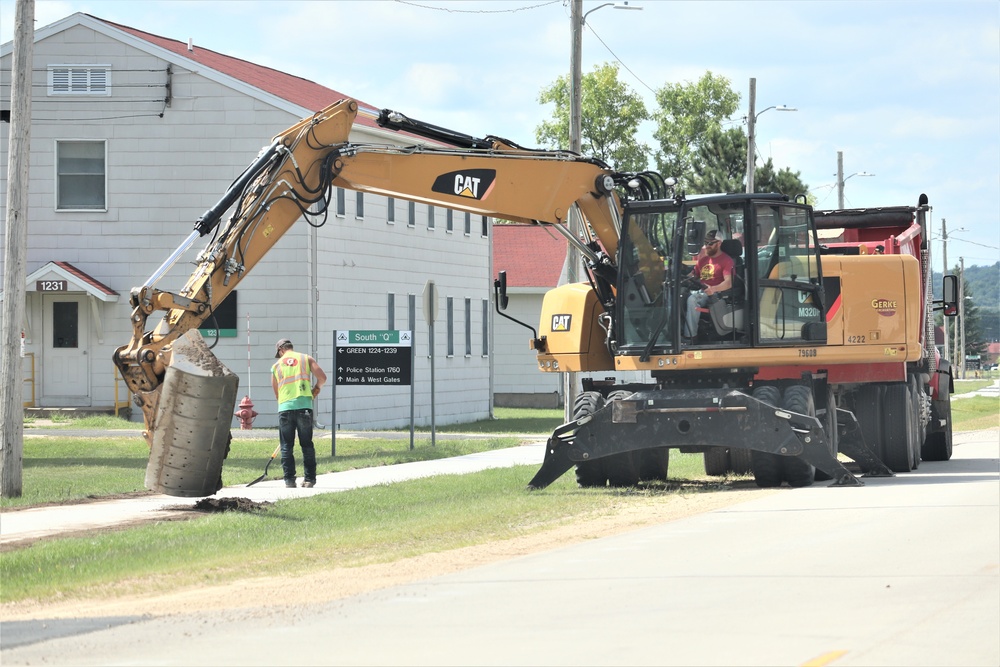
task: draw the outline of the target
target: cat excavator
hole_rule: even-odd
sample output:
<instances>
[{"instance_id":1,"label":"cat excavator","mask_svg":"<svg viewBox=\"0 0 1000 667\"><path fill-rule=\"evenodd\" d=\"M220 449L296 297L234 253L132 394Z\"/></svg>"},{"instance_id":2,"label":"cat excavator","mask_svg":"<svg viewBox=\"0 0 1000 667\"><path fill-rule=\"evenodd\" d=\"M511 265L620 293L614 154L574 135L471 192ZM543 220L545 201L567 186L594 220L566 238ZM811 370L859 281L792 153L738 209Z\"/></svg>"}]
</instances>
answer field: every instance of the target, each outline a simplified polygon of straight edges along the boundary
<instances>
[{"instance_id":1,"label":"cat excavator","mask_svg":"<svg viewBox=\"0 0 1000 667\"><path fill-rule=\"evenodd\" d=\"M213 356L196 330L289 229L302 218L325 217L332 188L338 187L557 229L579 250L588 270L588 281L556 287L545 296L540 330L530 340L542 372L648 371L649 382L624 384L608 379L585 379L571 420L552 433L543 464L528 487L542 489L575 465L582 486L629 485L666 477L670 448L701 452L727 469L746 464L761 486L810 484L814 477L843 485L862 483L838 458L838 452L853 457L865 474L892 474L883 457L902 469L920 457L950 457L949 371L927 342L931 314L926 199L883 224L844 215L821 225L808 205L773 194L684 197L673 181L653 172L620 173L598 160L570 152L527 149L501 137L478 138L345 99L301 120L271 141L150 278L130 294L132 340L115 351L114 360L143 415L150 454L145 483L151 490L178 496L207 496L221 488L221 470L228 451L238 378ZM700 287L691 275L707 234L713 231L734 264L732 288L714 296L699 310L698 334L689 340L681 336L688 295ZM159 290L157 283L185 252L203 237L209 237L186 284L178 291ZM352 143L350 133L359 114L400 135L394 144ZM868 256L876 224L897 231L883 242L883 256ZM864 414L861 408L870 398L883 398L887 415ZM944 309L954 310L956 283L946 277ZM504 272L494 281L498 308L507 301ZM580 234L569 233L566 222L575 208L583 222ZM821 243L817 231L828 228L841 234L836 244ZM895 428L902 427L909 459L903 454ZM154 328L147 324L154 313L163 317Z\"/></svg>"}]
</instances>

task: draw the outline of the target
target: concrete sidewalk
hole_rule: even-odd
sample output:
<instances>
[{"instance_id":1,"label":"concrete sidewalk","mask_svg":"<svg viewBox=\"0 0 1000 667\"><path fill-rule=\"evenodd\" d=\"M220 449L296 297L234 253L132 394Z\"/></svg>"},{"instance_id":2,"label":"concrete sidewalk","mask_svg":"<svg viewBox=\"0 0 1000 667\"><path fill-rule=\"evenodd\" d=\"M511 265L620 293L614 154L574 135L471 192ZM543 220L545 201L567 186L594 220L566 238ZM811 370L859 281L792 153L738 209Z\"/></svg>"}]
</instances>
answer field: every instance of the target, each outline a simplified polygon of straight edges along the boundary
<instances>
[{"instance_id":1,"label":"concrete sidewalk","mask_svg":"<svg viewBox=\"0 0 1000 667\"><path fill-rule=\"evenodd\" d=\"M235 497L245 498L255 502L264 502L329 493L445 474L465 474L488 469L527 465L540 466L544 456L545 441L540 440L517 447L478 453L457 457L359 469L319 475L314 489L286 488L282 479L264 481L249 487L242 485L222 488L213 498ZM167 518L179 511L188 511L202 498L181 498L159 494L154 495L7 511L0 514L0 545L6 546L41 538L121 525L140 520Z\"/></svg>"}]
</instances>

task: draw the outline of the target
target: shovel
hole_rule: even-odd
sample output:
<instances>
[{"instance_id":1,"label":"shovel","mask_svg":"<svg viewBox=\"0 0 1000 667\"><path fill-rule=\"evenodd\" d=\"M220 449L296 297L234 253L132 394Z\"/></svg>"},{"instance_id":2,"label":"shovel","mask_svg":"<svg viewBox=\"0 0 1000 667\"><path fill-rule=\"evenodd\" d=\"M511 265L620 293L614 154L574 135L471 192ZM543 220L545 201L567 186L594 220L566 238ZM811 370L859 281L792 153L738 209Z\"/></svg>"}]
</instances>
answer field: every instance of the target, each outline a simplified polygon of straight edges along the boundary
<instances>
[{"instance_id":1,"label":"shovel","mask_svg":"<svg viewBox=\"0 0 1000 667\"><path fill-rule=\"evenodd\" d=\"M262 475L246 485L248 487L252 486L257 483L264 480L267 476L268 468L271 462L275 459L278 454L280 450L280 443L276 448L267 462L265 466L264 471Z\"/></svg>"}]
</instances>

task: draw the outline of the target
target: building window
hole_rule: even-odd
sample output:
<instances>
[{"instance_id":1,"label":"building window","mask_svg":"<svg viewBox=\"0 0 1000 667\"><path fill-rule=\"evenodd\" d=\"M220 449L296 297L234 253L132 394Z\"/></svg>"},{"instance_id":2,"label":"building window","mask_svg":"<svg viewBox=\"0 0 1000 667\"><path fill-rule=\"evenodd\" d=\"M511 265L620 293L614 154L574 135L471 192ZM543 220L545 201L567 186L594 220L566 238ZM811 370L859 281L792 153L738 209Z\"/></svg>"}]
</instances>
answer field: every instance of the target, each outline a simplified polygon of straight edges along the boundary
<instances>
[{"instance_id":1,"label":"building window","mask_svg":"<svg viewBox=\"0 0 1000 667\"><path fill-rule=\"evenodd\" d=\"M408 204L408 223L407 223L409 227L415 227L415 203L411 200Z\"/></svg>"},{"instance_id":2,"label":"building window","mask_svg":"<svg viewBox=\"0 0 1000 667\"><path fill-rule=\"evenodd\" d=\"M485 216L481 216L481 235L484 239L489 237L489 221L488 217L484 215Z\"/></svg>"},{"instance_id":3,"label":"building window","mask_svg":"<svg viewBox=\"0 0 1000 667\"><path fill-rule=\"evenodd\" d=\"M465 298L465 356L470 357L472 353L472 334L471 311L471 298Z\"/></svg>"},{"instance_id":4,"label":"building window","mask_svg":"<svg viewBox=\"0 0 1000 667\"><path fill-rule=\"evenodd\" d=\"M111 84L110 65L49 65L48 70L48 92L49 96L62 95L84 95L107 96L111 95Z\"/></svg>"},{"instance_id":5,"label":"building window","mask_svg":"<svg viewBox=\"0 0 1000 667\"><path fill-rule=\"evenodd\" d=\"M106 210L106 141L57 141L56 149L57 210Z\"/></svg>"},{"instance_id":6,"label":"building window","mask_svg":"<svg viewBox=\"0 0 1000 667\"><path fill-rule=\"evenodd\" d=\"M387 294L387 327L390 331L395 329L395 295L391 292Z\"/></svg>"},{"instance_id":7,"label":"building window","mask_svg":"<svg viewBox=\"0 0 1000 667\"><path fill-rule=\"evenodd\" d=\"M482 354L485 358L489 353L489 299L482 299Z\"/></svg>"},{"instance_id":8,"label":"building window","mask_svg":"<svg viewBox=\"0 0 1000 667\"><path fill-rule=\"evenodd\" d=\"M71 302L53 302L52 336L52 348L78 348L78 333L79 327L78 304L75 300Z\"/></svg>"},{"instance_id":9,"label":"building window","mask_svg":"<svg viewBox=\"0 0 1000 667\"><path fill-rule=\"evenodd\" d=\"M449 234L453 232L454 224L454 211L451 209L446 209L446 230Z\"/></svg>"},{"instance_id":10,"label":"building window","mask_svg":"<svg viewBox=\"0 0 1000 667\"><path fill-rule=\"evenodd\" d=\"M387 205L386 220L388 224L394 224L395 220L395 199L392 197L387 197Z\"/></svg>"},{"instance_id":11,"label":"building window","mask_svg":"<svg viewBox=\"0 0 1000 667\"><path fill-rule=\"evenodd\" d=\"M356 194L356 219L364 219L364 193L359 191Z\"/></svg>"},{"instance_id":12,"label":"building window","mask_svg":"<svg viewBox=\"0 0 1000 667\"><path fill-rule=\"evenodd\" d=\"M454 301L453 297L447 297L447 330L446 334L447 348L447 356L451 357L454 356Z\"/></svg>"},{"instance_id":13,"label":"building window","mask_svg":"<svg viewBox=\"0 0 1000 667\"><path fill-rule=\"evenodd\" d=\"M464 233L467 237L471 235L471 213L467 211L465 213L465 222Z\"/></svg>"},{"instance_id":14,"label":"building window","mask_svg":"<svg viewBox=\"0 0 1000 667\"><path fill-rule=\"evenodd\" d=\"M345 216L346 212L346 196L344 188L337 188L337 195L336 214L341 217Z\"/></svg>"},{"instance_id":15,"label":"building window","mask_svg":"<svg viewBox=\"0 0 1000 667\"><path fill-rule=\"evenodd\" d=\"M415 331L416 325L416 294L408 294L408 326L411 333Z\"/></svg>"},{"instance_id":16,"label":"building window","mask_svg":"<svg viewBox=\"0 0 1000 667\"><path fill-rule=\"evenodd\" d=\"M432 205L428 205L427 212L428 212L427 219L427 229L435 229L435 207Z\"/></svg>"}]
</instances>

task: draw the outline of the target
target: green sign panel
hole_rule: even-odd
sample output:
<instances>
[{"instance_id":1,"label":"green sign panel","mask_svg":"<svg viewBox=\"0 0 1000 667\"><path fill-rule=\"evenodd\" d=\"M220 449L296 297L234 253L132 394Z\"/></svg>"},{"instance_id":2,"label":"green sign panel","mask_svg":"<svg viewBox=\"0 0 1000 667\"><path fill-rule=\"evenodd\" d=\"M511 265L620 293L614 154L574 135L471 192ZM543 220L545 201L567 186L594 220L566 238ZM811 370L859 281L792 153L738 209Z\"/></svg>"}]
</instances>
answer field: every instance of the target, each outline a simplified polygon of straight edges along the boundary
<instances>
[{"instance_id":1,"label":"green sign panel","mask_svg":"<svg viewBox=\"0 0 1000 667\"><path fill-rule=\"evenodd\" d=\"M337 332L337 345L401 346L406 347L411 346L412 337L410 331L388 330L346 330Z\"/></svg>"}]
</instances>

